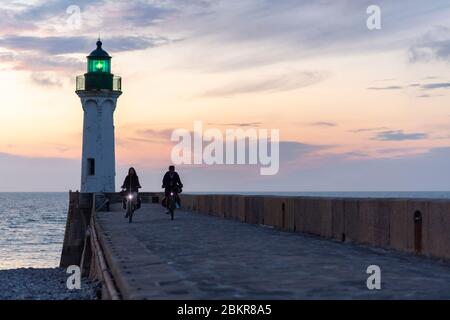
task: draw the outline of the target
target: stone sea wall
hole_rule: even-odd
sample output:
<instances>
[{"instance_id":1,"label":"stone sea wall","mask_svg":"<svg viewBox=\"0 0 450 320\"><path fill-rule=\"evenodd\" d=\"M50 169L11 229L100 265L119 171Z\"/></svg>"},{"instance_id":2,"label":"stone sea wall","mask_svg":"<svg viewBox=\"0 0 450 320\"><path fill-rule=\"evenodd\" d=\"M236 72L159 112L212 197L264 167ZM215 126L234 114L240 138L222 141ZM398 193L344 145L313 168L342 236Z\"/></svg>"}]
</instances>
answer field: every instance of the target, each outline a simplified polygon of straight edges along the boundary
<instances>
[{"instance_id":1,"label":"stone sea wall","mask_svg":"<svg viewBox=\"0 0 450 320\"><path fill-rule=\"evenodd\" d=\"M182 195L182 196L183 207L192 211L222 218L235 220L247 223L270 226L286 231L310 234L339 241L395 249L400 251L438 258L450 259L450 200L383 199L288 197L263 196L215 195Z\"/></svg>"}]
</instances>

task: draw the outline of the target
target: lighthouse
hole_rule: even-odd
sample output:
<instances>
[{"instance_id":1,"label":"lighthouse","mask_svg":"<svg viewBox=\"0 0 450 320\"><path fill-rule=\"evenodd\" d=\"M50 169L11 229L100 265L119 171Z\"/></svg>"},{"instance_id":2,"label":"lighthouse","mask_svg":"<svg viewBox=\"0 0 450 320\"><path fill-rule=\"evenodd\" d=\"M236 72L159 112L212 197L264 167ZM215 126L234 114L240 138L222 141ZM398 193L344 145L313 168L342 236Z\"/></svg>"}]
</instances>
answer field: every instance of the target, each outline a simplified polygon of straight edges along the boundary
<instances>
[{"instance_id":1,"label":"lighthouse","mask_svg":"<svg viewBox=\"0 0 450 320\"><path fill-rule=\"evenodd\" d=\"M106 51L102 49L102 43L99 38L97 43L97 47L87 58L87 73L76 78L76 93L80 99L84 113L83 130L82 162L81 181L81 192L90 193L115 192L115 144L114 121L114 114L119 96L122 94L121 83L121 78L113 75L111 72L111 57Z\"/></svg>"}]
</instances>

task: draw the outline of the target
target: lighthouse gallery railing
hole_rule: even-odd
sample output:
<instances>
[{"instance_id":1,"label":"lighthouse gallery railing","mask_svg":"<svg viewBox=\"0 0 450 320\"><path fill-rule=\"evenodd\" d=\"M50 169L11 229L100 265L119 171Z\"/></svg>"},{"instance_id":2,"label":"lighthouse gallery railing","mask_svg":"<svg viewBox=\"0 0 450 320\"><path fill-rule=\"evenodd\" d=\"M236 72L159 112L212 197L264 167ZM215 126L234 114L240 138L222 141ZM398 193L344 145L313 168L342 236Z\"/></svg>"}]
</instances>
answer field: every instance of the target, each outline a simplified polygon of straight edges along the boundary
<instances>
[{"instance_id":1,"label":"lighthouse gallery railing","mask_svg":"<svg viewBox=\"0 0 450 320\"><path fill-rule=\"evenodd\" d=\"M76 81L76 91L82 91L86 90L86 80L84 75L80 75L82 76L77 76ZM112 90L115 91L122 91L122 81L121 77L117 76L114 76L113 79L113 83Z\"/></svg>"}]
</instances>

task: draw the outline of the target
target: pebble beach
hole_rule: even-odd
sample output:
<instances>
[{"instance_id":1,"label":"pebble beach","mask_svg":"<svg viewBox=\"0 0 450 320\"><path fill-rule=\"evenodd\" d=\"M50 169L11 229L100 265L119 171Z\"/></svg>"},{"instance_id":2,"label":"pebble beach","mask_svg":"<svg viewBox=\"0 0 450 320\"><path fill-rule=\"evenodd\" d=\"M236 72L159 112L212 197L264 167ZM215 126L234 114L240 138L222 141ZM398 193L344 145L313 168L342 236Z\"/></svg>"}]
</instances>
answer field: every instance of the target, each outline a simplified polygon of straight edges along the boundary
<instances>
[{"instance_id":1,"label":"pebble beach","mask_svg":"<svg viewBox=\"0 0 450 320\"><path fill-rule=\"evenodd\" d=\"M64 269L58 268L37 269L29 268L21 268L23 269L0 270L0 300L97 300L96 294L99 284L83 279L80 290L68 290L66 283L69 276Z\"/></svg>"}]
</instances>

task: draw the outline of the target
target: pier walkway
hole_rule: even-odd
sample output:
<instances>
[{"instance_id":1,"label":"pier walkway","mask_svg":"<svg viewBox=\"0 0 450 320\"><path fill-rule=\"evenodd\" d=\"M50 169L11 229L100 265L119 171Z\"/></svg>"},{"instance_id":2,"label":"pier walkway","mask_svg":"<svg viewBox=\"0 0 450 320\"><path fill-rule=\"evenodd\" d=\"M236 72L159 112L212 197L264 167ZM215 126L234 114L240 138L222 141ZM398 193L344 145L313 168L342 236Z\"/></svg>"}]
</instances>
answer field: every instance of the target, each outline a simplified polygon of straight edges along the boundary
<instances>
[{"instance_id":1,"label":"pier walkway","mask_svg":"<svg viewBox=\"0 0 450 320\"><path fill-rule=\"evenodd\" d=\"M272 228L248 224L179 210L176 214L176 220L172 222L162 206L155 204L145 204L135 215L135 222L129 226L120 204L113 204L110 212L100 212L95 215L99 236L105 244L105 255L113 262L110 267L116 283L125 299L450 299L450 264L389 250L350 245L301 234L279 231ZM381 269L381 290L371 291L367 289L366 282L369 275L365 272L370 265L378 265Z\"/></svg>"}]
</instances>

